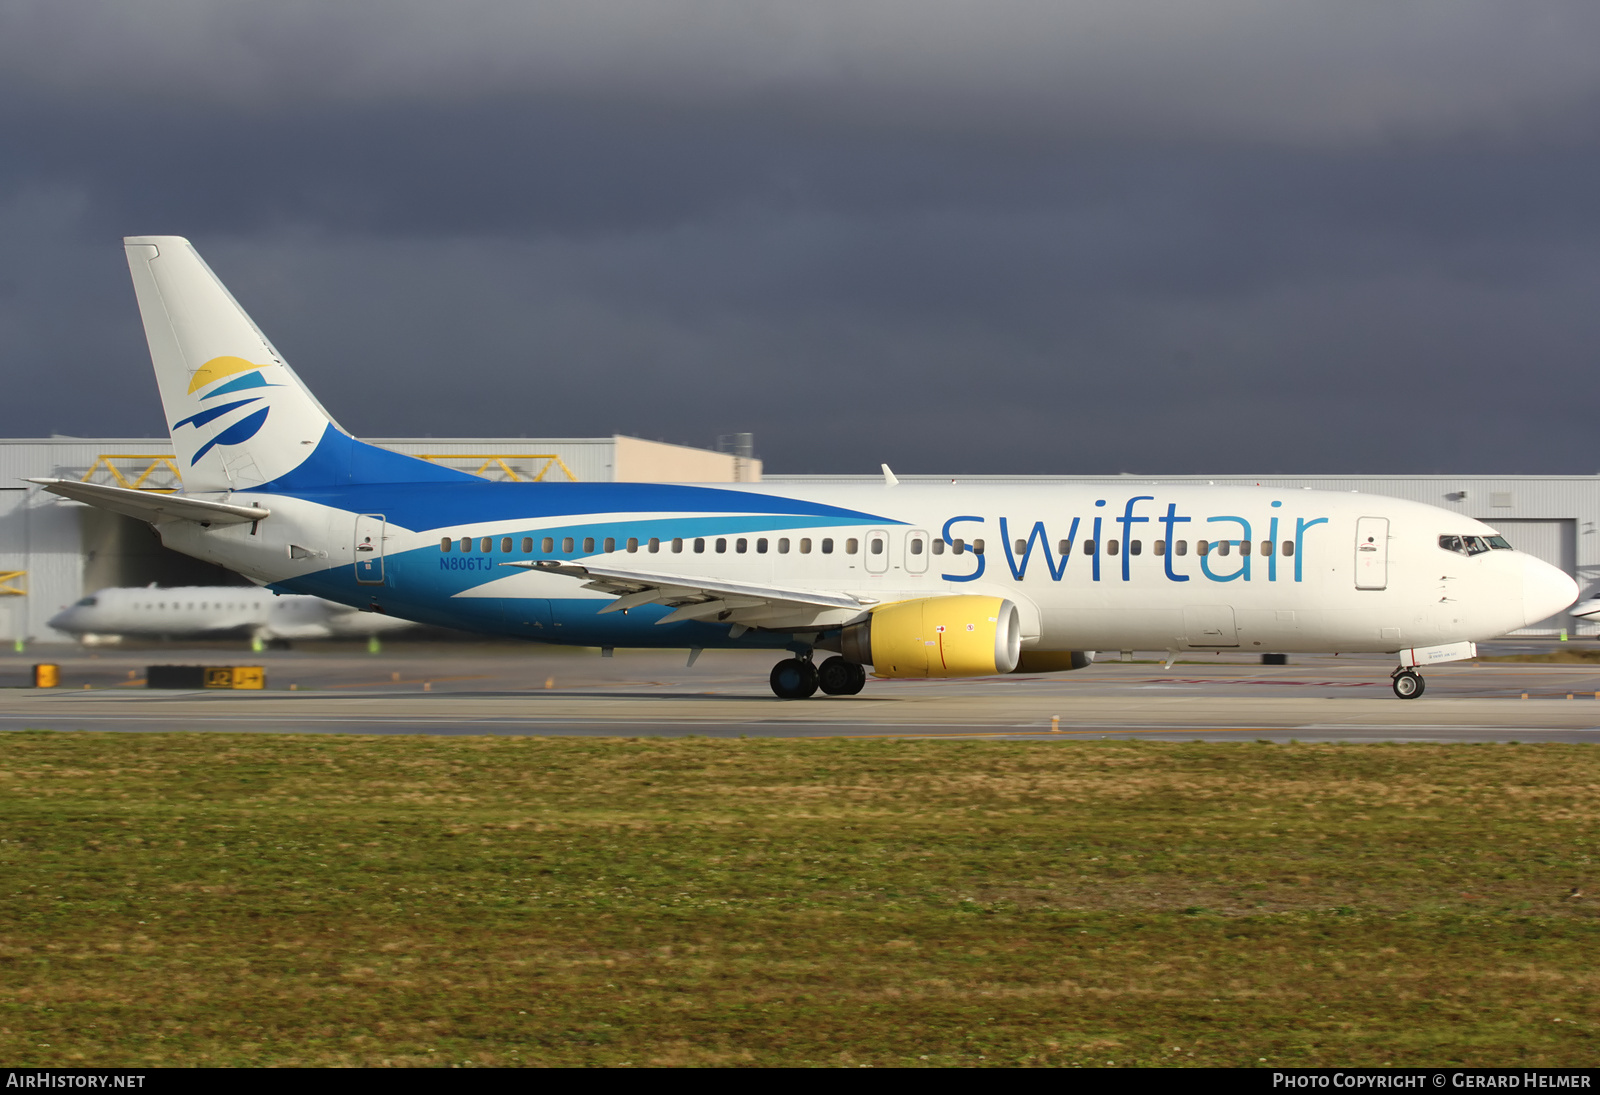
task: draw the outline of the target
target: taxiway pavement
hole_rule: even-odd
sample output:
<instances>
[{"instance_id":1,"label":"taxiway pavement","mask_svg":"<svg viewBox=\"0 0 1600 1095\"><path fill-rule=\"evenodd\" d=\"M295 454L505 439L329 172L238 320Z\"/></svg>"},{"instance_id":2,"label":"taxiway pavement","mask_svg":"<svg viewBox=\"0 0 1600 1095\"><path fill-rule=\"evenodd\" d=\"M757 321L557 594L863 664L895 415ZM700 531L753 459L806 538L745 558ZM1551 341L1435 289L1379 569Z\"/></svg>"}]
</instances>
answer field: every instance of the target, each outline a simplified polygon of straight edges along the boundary
<instances>
[{"instance_id":1,"label":"taxiway pavement","mask_svg":"<svg viewBox=\"0 0 1600 1095\"><path fill-rule=\"evenodd\" d=\"M37 650L0 659L0 729L498 735L1028 738L1062 740L1136 737L1163 740L1440 741L1600 741L1600 664L1458 663L1428 669L1426 695L1401 701L1388 688L1389 659L1372 656L1293 656L1288 666L1260 666L1240 656L1198 656L1167 668L1158 661L1105 661L1075 673L950 681L870 681L862 695L780 702L765 684L771 654L709 651L690 669L678 652L621 651L607 660L596 651L496 645L392 643L375 655L335 645L254 654L221 645L196 649ZM256 664L266 666L268 686L264 691L153 691L142 686L149 664ZM25 687L35 660L61 664L63 687L48 690ZM1485 648L1491 653L1563 649L1553 644L1521 643Z\"/></svg>"}]
</instances>

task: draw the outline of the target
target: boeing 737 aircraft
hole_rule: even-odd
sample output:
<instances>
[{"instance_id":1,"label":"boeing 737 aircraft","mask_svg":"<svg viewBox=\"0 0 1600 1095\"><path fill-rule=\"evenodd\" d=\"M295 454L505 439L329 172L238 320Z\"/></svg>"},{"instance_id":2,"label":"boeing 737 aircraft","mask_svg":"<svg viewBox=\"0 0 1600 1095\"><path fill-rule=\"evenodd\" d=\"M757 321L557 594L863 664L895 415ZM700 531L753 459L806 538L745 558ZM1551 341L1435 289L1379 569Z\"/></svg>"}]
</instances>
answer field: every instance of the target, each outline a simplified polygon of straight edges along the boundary
<instances>
[{"instance_id":1,"label":"boeing 737 aircraft","mask_svg":"<svg viewBox=\"0 0 1600 1095\"><path fill-rule=\"evenodd\" d=\"M88 641L108 636L146 638L211 638L242 634L268 642L296 640L366 637L416 626L408 621L309 596L278 596L258 586L152 587L119 587L102 589L79 600L49 620L49 626Z\"/></svg>"},{"instance_id":2,"label":"boeing 737 aircraft","mask_svg":"<svg viewBox=\"0 0 1600 1095\"><path fill-rule=\"evenodd\" d=\"M362 443L337 425L184 238L128 237L125 249L185 490L174 496L53 479L33 480L60 495L152 522L166 545L288 593L304 593L418 622L564 644L685 648L764 647L787 652L769 678L779 698L859 693L869 665L879 678L956 677L1078 668L1093 650L1395 653L1394 694L1412 699L1424 690L1418 666L1472 657L1476 643L1548 617L1572 603L1578 588L1563 571L1513 549L1492 527L1434 507L1376 496L1276 489L1149 485L980 486L878 483L796 489L791 487L492 482Z\"/></svg>"}]
</instances>

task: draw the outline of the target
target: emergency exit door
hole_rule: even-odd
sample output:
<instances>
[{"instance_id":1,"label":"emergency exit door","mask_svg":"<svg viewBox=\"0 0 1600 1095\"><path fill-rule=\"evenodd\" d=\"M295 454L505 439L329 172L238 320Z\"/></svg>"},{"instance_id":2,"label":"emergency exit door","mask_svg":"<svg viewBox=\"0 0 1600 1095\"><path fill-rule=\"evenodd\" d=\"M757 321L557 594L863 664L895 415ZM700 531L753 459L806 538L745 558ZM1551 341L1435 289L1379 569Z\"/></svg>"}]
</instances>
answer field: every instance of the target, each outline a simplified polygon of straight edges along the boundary
<instances>
[{"instance_id":1,"label":"emergency exit door","mask_svg":"<svg viewBox=\"0 0 1600 1095\"><path fill-rule=\"evenodd\" d=\"M1387 584L1388 518L1363 517L1358 519L1355 552L1355 588L1359 590L1384 590Z\"/></svg>"},{"instance_id":2,"label":"emergency exit door","mask_svg":"<svg viewBox=\"0 0 1600 1095\"><path fill-rule=\"evenodd\" d=\"M364 584L382 584L384 579L383 545L384 541L385 515L363 514L356 517L354 539L354 569L357 582Z\"/></svg>"}]
</instances>

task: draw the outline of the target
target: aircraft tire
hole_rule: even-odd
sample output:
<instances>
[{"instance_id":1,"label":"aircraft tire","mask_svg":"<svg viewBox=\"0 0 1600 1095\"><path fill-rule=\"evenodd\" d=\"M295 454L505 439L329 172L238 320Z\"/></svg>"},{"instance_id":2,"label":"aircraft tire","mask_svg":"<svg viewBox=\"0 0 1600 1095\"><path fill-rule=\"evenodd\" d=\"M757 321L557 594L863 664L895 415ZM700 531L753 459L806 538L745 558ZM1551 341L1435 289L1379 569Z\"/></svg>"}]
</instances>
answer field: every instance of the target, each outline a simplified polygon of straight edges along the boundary
<instances>
[{"instance_id":1,"label":"aircraft tire","mask_svg":"<svg viewBox=\"0 0 1600 1095\"><path fill-rule=\"evenodd\" d=\"M772 690L779 699L804 699L813 696L818 688L818 670L811 661L799 658L791 658L780 662L773 668L769 679Z\"/></svg>"},{"instance_id":2,"label":"aircraft tire","mask_svg":"<svg viewBox=\"0 0 1600 1095\"><path fill-rule=\"evenodd\" d=\"M841 656L835 656L825 660L818 669L819 686L822 692L829 695L854 695L861 692L866 682L866 673L862 666Z\"/></svg>"},{"instance_id":3,"label":"aircraft tire","mask_svg":"<svg viewBox=\"0 0 1600 1095\"><path fill-rule=\"evenodd\" d=\"M1392 687L1396 696L1401 699L1414 699L1421 696L1425 690L1425 681L1419 674L1409 671L1394 674L1392 681Z\"/></svg>"}]
</instances>

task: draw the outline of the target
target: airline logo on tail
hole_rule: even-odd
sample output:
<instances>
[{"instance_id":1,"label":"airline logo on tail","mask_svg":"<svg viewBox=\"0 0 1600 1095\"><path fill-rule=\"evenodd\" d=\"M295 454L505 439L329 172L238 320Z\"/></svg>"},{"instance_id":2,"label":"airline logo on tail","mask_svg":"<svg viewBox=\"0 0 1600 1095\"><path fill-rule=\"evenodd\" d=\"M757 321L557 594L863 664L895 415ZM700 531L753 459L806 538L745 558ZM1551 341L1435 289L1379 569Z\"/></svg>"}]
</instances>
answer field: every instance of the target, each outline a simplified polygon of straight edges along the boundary
<instances>
[{"instance_id":1,"label":"airline logo on tail","mask_svg":"<svg viewBox=\"0 0 1600 1095\"><path fill-rule=\"evenodd\" d=\"M224 424L216 434L199 447L189 461L191 468L213 447L239 445L255 436L265 424L271 409L265 406L249 410L244 409L262 401L262 395L247 395L226 402L210 405L172 425L173 435L185 425L200 430L220 419L226 419L236 411L244 412ZM273 365L254 363L235 356L219 356L208 361L193 374L188 390L191 395L210 385L219 384L199 398L202 403L226 395L237 396L255 389L277 387L264 379L261 371Z\"/></svg>"}]
</instances>

